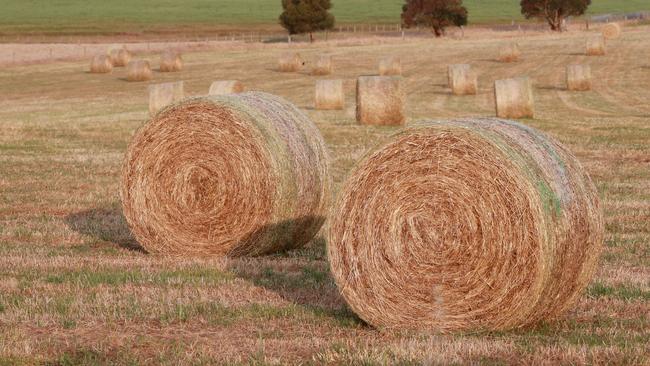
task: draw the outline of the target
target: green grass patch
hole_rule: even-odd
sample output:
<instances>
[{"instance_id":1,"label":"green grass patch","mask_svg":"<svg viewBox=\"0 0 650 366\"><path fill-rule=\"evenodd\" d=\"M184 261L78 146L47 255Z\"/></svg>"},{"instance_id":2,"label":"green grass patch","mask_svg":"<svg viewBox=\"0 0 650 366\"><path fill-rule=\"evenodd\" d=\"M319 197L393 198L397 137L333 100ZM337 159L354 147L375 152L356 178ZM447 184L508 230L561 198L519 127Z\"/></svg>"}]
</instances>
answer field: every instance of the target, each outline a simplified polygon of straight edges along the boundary
<instances>
[{"instance_id":1,"label":"green grass patch","mask_svg":"<svg viewBox=\"0 0 650 366\"><path fill-rule=\"evenodd\" d=\"M127 284L169 286L200 285L214 285L226 282L233 278L232 274L213 269L195 267L197 268L190 268L157 272L146 272L130 270L124 271L117 269L104 269L100 270L86 269L50 274L46 275L44 280L48 283L61 284L66 283L81 287L93 287L101 285L116 286Z\"/></svg>"},{"instance_id":2,"label":"green grass patch","mask_svg":"<svg viewBox=\"0 0 650 366\"><path fill-rule=\"evenodd\" d=\"M587 291L588 296L595 298L599 298L603 297L619 299L627 301L637 300L650 301L650 291L648 291L638 287L629 285L611 286L596 282L589 287Z\"/></svg>"}]
</instances>

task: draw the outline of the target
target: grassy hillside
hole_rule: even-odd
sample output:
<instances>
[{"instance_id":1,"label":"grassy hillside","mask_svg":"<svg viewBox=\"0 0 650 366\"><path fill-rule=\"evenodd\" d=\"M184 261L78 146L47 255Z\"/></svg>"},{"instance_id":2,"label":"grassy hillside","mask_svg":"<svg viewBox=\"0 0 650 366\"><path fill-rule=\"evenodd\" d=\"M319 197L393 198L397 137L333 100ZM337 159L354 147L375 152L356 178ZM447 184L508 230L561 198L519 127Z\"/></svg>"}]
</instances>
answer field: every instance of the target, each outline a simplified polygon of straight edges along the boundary
<instances>
[{"instance_id":1,"label":"grassy hillside","mask_svg":"<svg viewBox=\"0 0 650 366\"><path fill-rule=\"evenodd\" d=\"M188 0L184 1L168 0L147 1L143 0L61 0L54 2L50 0L4 0L0 17L0 32L7 34L33 32L58 33L94 33L142 31L149 31L190 26L214 26L274 25L280 10L280 0ZM334 0L334 12L339 22L357 23L366 22L398 22L402 0ZM519 12L519 2L515 0L465 0L465 4L470 9L470 22L483 22L506 21L513 19L521 19ZM590 13L626 12L646 9L650 11L650 5L647 0L594 0Z\"/></svg>"}]
</instances>

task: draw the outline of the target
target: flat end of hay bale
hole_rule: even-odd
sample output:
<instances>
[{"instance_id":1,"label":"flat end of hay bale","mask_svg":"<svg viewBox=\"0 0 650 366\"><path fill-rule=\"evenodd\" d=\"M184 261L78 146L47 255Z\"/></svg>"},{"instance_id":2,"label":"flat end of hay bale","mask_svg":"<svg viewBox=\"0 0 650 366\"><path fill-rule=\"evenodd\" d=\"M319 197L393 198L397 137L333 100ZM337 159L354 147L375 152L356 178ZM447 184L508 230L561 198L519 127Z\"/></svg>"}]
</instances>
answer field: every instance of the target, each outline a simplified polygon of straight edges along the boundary
<instances>
[{"instance_id":1,"label":"flat end of hay bale","mask_svg":"<svg viewBox=\"0 0 650 366\"><path fill-rule=\"evenodd\" d=\"M320 110L340 110L345 108L345 95L343 85L343 80L317 80L315 87L315 109Z\"/></svg>"},{"instance_id":2,"label":"flat end of hay bale","mask_svg":"<svg viewBox=\"0 0 650 366\"><path fill-rule=\"evenodd\" d=\"M473 95L477 93L478 86L476 74L472 70L470 64L456 64L454 65L449 65L448 69L449 85L452 90L452 94L457 95Z\"/></svg>"},{"instance_id":3,"label":"flat end of hay bale","mask_svg":"<svg viewBox=\"0 0 650 366\"><path fill-rule=\"evenodd\" d=\"M356 117L358 122L362 124L377 125L403 125L405 122L405 96L402 86L402 78L397 76L362 76L357 79L357 98Z\"/></svg>"},{"instance_id":4,"label":"flat end of hay bale","mask_svg":"<svg viewBox=\"0 0 650 366\"><path fill-rule=\"evenodd\" d=\"M567 81L567 90L572 91L586 91L591 90L592 86L592 82L591 69L589 65L568 65L566 71Z\"/></svg>"},{"instance_id":5,"label":"flat end of hay bale","mask_svg":"<svg viewBox=\"0 0 650 366\"><path fill-rule=\"evenodd\" d=\"M531 80L527 77L521 77L519 78L500 80L495 81L494 87L496 110L497 117L502 118L534 118L534 103L532 85Z\"/></svg>"},{"instance_id":6,"label":"flat end of hay bale","mask_svg":"<svg viewBox=\"0 0 650 366\"><path fill-rule=\"evenodd\" d=\"M603 27L602 32L602 34L605 39L616 39L620 37L622 33L622 31L621 26L617 23L608 23Z\"/></svg>"},{"instance_id":7,"label":"flat end of hay bale","mask_svg":"<svg viewBox=\"0 0 650 366\"><path fill-rule=\"evenodd\" d=\"M591 56L602 56L606 54L606 46L604 38L601 36L597 37L594 37L587 40L586 45L586 55Z\"/></svg>"}]
</instances>

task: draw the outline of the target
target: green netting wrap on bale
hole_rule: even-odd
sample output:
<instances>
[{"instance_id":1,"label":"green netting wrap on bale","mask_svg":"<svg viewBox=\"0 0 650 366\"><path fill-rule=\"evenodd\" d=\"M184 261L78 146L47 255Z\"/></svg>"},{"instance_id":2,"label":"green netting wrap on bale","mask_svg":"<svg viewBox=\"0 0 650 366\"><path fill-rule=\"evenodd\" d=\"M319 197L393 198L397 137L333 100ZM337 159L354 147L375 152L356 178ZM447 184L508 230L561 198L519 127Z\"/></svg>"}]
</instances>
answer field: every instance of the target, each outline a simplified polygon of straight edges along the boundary
<instances>
[{"instance_id":1,"label":"green netting wrap on bale","mask_svg":"<svg viewBox=\"0 0 650 366\"><path fill-rule=\"evenodd\" d=\"M331 216L328 251L332 272L342 294L354 311L370 324L382 328L424 329L444 332L511 329L558 317L574 304L595 271L604 236L603 220L597 193L589 177L573 155L556 141L533 129L511 121L496 119L464 119L452 121L426 121L418 123L393 136L390 142L369 153L351 173L343 187Z\"/></svg>"},{"instance_id":2,"label":"green netting wrap on bale","mask_svg":"<svg viewBox=\"0 0 650 366\"><path fill-rule=\"evenodd\" d=\"M122 173L121 192L124 213L137 240L147 251L172 256L223 256L257 255L299 247L311 240L323 224L330 202L331 186L326 148L320 132L307 116L289 102L270 94L250 92L248 93L192 98L165 108L137 132L127 151Z\"/></svg>"}]
</instances>

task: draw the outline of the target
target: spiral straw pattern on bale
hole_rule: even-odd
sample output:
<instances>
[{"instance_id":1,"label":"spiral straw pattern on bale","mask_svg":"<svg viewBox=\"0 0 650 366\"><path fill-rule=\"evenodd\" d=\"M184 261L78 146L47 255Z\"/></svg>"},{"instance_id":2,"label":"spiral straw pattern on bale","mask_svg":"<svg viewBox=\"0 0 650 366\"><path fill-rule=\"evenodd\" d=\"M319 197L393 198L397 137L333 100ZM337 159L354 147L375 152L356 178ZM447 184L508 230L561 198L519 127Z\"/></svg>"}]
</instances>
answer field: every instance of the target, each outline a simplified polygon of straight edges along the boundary
<instances>
[{"instance_id":1,"label":"spiral straw pattern on bale","mask_svg":"<svg viewBox=\"0 0 650 366\"><path fill-rule=\"evenodd\" d=\"M109 52L109 56L114 67L123 67L128 65L131 60L132 56L130 52L124 48L118 49L113 49Z\"/></svg>"},{"instance_id":2,"label":"spiral straw pattern on bale","mask_svg":"<svg viewBox=\"0 0 650 366\"><path fill-rule=\"evenodd\" d=\"M328 251L332 273L343 296L359 316L376 327L444 331L502 330L526 326L561 316L579 297L595 271L604 235L603 219L596 190L590 179L573 155L557 142L530 128L512 121L493 119L464 119L453 121L423 121L397 134L390 142L368 154L348 177L331 216Z\"/></svg>"},{"instance_id":3,"label":"spiral straw pattern on bale","mask_svg":"<svg viewBox=\"0 0 650 366\"><path fill-rule=\"evenodd\" d=\"M172 256L225 256L258 255L299 247L311 240L321 227L330 203L331 186L326 148L319 131L304 113L283 99L266 93L249 92L240 94L191 98L163 109L136 133L128 149L122 171L121 194L125 216L137 240L149 252Z\"/></svg>"},{"instance_id":4,"label":"spiral straw pattern on bale","mask_svg":"<svg viewBox=\"0 0 650 366\"><path fill-rule=\"evenodd\" d=\"M160 72L177 72L183 70L183 61L181 56L179 53L172 51L166 51L161 54L160 65Z\"/></svg>"},{"instance_id":5,"label":"spiral straw pattern on bale","mask_svg":"<svg viewBox=\"0 0 650 366\"><path fill-rule=\"evenodd\" d=\"M113 69L113 65L111 61L109 56L105 55L97 55L92 58L90 69L90 73L110 73Z\"/></svg>"},{"instance_id":6,"label":"spiral straw pattern on bale","mask_svg":"<svg viewBox=\"0 0 650 366\"><path fill-rule=\"evenodd\" d=\"M609 23L604 26L602 30L602 34L605 39L616 39L620 37L622 32L621 29L620 25L617 23Z\"/></svg>"}]
</instances>

